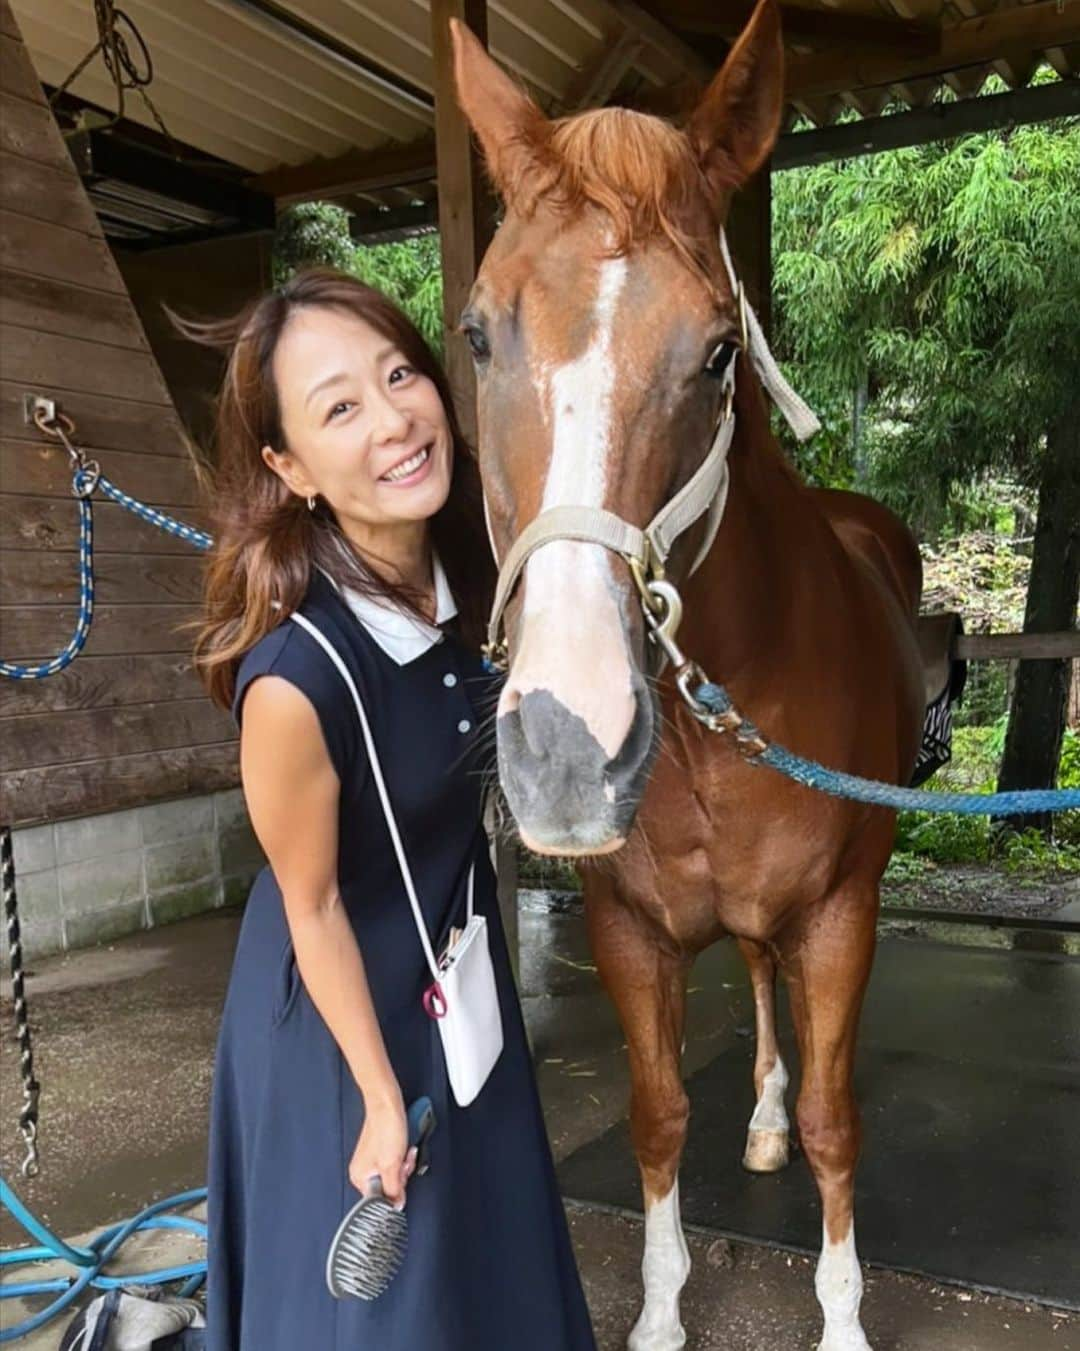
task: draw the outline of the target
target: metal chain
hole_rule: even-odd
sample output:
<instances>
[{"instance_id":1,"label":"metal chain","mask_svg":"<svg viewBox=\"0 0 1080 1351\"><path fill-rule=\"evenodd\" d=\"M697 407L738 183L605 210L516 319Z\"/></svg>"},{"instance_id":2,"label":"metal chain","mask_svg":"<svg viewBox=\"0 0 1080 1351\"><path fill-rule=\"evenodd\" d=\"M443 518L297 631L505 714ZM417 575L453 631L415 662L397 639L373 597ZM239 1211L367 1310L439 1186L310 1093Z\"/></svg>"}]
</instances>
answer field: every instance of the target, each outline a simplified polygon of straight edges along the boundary
<instances>
[{"instance_id":1,"label":"metal chain","mask_svg":"<svg viewBox=\"0 0 1080 1351\"><path fill-rule=\"evenodd\" d=\"M40 1085L34 1075L31 1035L25 991L20 927L18 911L11 827L4 825L0 827L0 866L14 1005L14 1017L19 1051L24 1103L19 1115L19 1127L26 1145L26 1155L22 1164L23 1177L31 1178L39 1172L39 1163L37 1139Z\"/></svg>"},{"instance_id":2,"label":"metal chain","mask_svg":"<svg viewBox=\"0 0 1080 1351\"><path fill-rule=\"evenodd\" d=\"M50 97L50 106L55 104L99 53L114 85L117 102L116 112L104 126L112 126L123 118L125 110L125 91L130 90L138 94L143 100L169 144L172 156L181 158L179 148L147 91L154 77L153 62L146 42L136 24L126 12L117 8L113 0L93 0L98 37L97 42ZM125 26L138 49L143 69L139 69L131 54L128 39L121 30L121 25Z\"/></svg>"}]
</instances>

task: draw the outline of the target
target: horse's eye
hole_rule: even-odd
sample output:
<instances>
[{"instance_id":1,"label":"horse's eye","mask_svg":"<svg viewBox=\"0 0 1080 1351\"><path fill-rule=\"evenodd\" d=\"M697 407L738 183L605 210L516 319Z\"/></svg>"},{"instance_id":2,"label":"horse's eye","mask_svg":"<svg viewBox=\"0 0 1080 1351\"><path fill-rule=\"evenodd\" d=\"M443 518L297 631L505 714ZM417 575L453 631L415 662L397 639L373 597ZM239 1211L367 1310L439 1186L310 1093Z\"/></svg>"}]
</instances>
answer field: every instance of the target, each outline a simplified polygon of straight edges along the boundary
<instances>
[{"instance_id":1,"label":"horse's eye","mask_svg":"<svg viewBox=\"0 0 1080 1351\"><path fill-rule=\"evenodd\" d=\"M738 351L738 344L731 340L723 340L714 348L705 365L705 373L716 378L723 377L728 370Z\"/></svg>"},{"instance_id":2,"label":"horse's eye","mask_svg":"<svg viewBox=\"0 0 1080 1351\"><path fill-rule=\"evenodd\" d=\"M465 323L462 330L470 348L474 360L479 363L485 363L491 356L491 349L486 335L482 329L474 323Z\"/></svg>"}]
</instances>

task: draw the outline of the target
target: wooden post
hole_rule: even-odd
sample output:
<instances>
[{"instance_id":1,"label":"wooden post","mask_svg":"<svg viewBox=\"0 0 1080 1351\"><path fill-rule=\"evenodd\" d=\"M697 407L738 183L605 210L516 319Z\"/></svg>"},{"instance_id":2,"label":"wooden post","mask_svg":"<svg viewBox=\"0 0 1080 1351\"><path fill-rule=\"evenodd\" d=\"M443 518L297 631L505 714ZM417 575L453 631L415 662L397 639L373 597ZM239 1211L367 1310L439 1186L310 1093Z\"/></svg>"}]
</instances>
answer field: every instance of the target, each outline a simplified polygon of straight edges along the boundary
<instances>
[{"instance_id":1,"label":"wooden post","mask_svg":"<svg viewBox=\"0 0 1080 1351\"><path fill-rule=\"evenodd\" d=\"M466 342L455 330L494 227L495 203L487 187L466 119L458 104L454 87L449 21L452 16L462 20L486 46L487 40L486 0L431 0L434 72L438 211L443 277L446 366L458 414L466 438L475 446L477 435L474 371ZM493 850L501 912L515 977L519 971L516 852L500 835Z\"/></svg>"},{"instance_id":2,"label":"wooden post","mask_svg":"<svg viewBox=\"0 0 1080 1351\"><path fill-rule=\"evenodd\" d=\"M438 211L443 277L443 312L446 341L446 364L460 422L467 439L476 444L475 379L466 342L455 330L494 226L494 204L487 188L468 124L457 102L454 86L449 21L453 16L464 22L486 46L487 40L486 0L432 0L431 7L434 78Z\"/></svg>"},{"instance_id":3,"label":"wooden post","mask_svg":"<svg viewBox=\"0 0 1080 1351\"><path fill-rule=\"evenodd\" d=\"M771 165L766 165L733 199L727 224L727 235L737 273L745 285L748 298L768 337L771 327Z\"/></svg>"}]
</instances>

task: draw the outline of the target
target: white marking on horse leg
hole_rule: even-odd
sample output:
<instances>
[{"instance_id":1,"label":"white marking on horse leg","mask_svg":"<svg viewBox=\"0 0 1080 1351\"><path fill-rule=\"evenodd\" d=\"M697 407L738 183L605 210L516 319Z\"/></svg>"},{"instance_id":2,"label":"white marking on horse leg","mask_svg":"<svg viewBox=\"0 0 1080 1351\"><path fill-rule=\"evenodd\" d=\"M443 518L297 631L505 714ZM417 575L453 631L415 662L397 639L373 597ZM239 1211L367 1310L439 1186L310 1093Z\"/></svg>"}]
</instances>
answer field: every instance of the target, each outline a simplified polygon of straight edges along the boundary
<instances>
[{"instance_id":1,"label":"white marking on horse leg","mask_svg":"<svg viewBox=\"0 0 1080 1351\"><path fill-rule=\"evenodd\" d=\"M853 1222L845 1238L835 1243L830 1241L827 1231L823 1229L823 1244L815 1278L815 1291L824 1314L825 1329L818 1351L872 1351L858 1319L863 1286L861 1269L857 1258Z\"/></svg>"},{"instance_id":2,"label":"white marking on horse leg","mask_svg":"<svg viewBox=\"0 0 1080 1351\"><path fill-rule=\"evenodd\" d=\"M679 1208L679 1185L677 1179L669 1194L647 1207L645 1249L642 1265L644 1289L644 1307L628 1340L628 1351L680 1351L686 1341L679 1310L680 1294L689 1274L691 1262L681 1224Z\"/></svg>"},{"instance_id":3,"label":"white marking on horse leg","mask_svg":"<svg viewBox=\"0 0 1080 1351\"><path fill-rule=\"evenodd\" d=\"M784 1096L789 1080L785 1065L778 1053L772 1068L765 1077L762 1090L749 1124L746 1148L743 1161L744 1167L753 1172L774 1172L784 1167L788 1161L789 1121L784 1102Z\"/></svg>"}]
</instances>

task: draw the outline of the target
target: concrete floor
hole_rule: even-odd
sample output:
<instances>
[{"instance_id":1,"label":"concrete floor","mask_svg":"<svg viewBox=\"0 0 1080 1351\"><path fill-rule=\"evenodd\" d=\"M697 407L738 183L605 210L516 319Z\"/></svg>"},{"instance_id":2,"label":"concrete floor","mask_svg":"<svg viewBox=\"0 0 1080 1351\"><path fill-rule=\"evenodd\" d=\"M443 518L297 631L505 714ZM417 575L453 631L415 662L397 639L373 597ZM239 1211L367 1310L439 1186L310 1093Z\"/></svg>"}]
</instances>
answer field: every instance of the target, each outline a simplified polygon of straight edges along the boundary
<instances>
[{"instance_id":1,"label":"concrete floor","mask_svg":"<svg viewBox=\"0 0 1080 1351\"><path fill-rule=\"evenodd\" d=\"M31 1183L19 1183L17 1060L5 1004L0 1070L0 1167L30 1205L61 1234L81 1235L203 1180L210 1059L239 916L221 912L127 939L108 948L40 962L28 980L37 1073L42 1082L41 1175ZM523 912L521 987L556 1158L593 1139L625 1113L627 1083L621 1033L592 972L579 916ZM695 1267L683 1301L689 1348L754 1351L810 1351L820 1331L809 1260L773 1249L697 1233L689 1235ZM881 1271L868 1273L864 1318L876 1351L1080 1351L1080 1317ZM637 1311L642 1224L624 1215L570 1206L571 1225L602 1351L621 1349ZM692 1073L751 1033L752 1008L745 979L722 947L699 961L691 983L686 1072ZM62 1322L21 1343L30 1351L47 1351L58 1346ZM9 1217L3 1216L0 1241L6 1246L23 1241Z\"/></svg>"}]
</instances>

